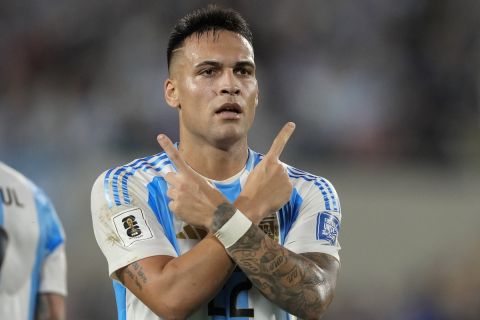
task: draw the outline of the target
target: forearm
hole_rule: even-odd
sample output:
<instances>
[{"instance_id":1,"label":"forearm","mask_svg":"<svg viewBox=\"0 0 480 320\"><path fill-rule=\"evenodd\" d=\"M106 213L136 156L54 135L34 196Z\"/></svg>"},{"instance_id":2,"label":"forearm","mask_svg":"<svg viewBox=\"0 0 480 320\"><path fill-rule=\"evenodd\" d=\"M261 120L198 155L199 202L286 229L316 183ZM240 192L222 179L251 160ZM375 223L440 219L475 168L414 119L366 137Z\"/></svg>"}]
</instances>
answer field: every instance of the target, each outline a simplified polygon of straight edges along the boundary
<instances>
[{"instance_id":1,"label":"forearm","mask_svg":"<svg viewBox=\"0 0 480 320\"><path fill-rule=\"evenodd\" d=\"M187 304L193 306L192 311L197 309L201 305L209 301L221 288L233 271L235 266L232 260L226 253L224 248L213 235L209 235L192 249L187 253L169 262L164 270L165 276L169 282L170 292L178 298L180 304Z\"/></svg>"},{"instance_id":2,"label":"forearm","mask_svg":"<svg viewBox=\"0 0 480 320\"><path fill-rule=\"evenodd\" d=\"M267 298L286 311L303 319L318 319L324 312L332 300L334 285L327 273L309 259L301 255L294 253L283 247L267 236L257 227L252 225L245 235L227 251L252 282Z\"/></svg>"},{"instance_id":3,"label":"forearm","mask_svg":"<svg viewBox=\"0 0 480 320\"><path fill-rule=\"evenodd\" d=\"M209 301L222 286L234 269L234 264L216 238L210 235L205 238L189 251L181 256L172 259L162 266L154 263L145 263L141 260L130 265L121 271L119 278L124 284L154 312L158 315L165 318L184 319L203 304Z\"/></svg>"},{"instance_id":4,"label":"forearm","mask_svg":"<svg viewBox=\"0 0 480 320\"><path fill-rule=\"evenodd\" d=\"M332 300L336 278L336 271L327 270L320 267L322 265L329 265L328 261L314 261L317 257L313 254L302 255L294 253L283 247L267 236L256 225L251 225L247 232L234 244L226 249L228 253L257 288L270 300L283 309L290 313L305 319L318 319L324 312ZM219 228L235 213L235 207L223 205L225 212L221 215L217 214L214 220L214 227Z\"/></svg>"},{"instance_id":5,"label":"forearm","mask_svg":"<svg viewBox=\"0 0 480 320\"><path fill-rule=\"evenodd\" d=\"M38 295L35 316L35 320L65 320L65 300L64 296L58 294L52 293L42 293Z\"/></svg>"}]
</instances>

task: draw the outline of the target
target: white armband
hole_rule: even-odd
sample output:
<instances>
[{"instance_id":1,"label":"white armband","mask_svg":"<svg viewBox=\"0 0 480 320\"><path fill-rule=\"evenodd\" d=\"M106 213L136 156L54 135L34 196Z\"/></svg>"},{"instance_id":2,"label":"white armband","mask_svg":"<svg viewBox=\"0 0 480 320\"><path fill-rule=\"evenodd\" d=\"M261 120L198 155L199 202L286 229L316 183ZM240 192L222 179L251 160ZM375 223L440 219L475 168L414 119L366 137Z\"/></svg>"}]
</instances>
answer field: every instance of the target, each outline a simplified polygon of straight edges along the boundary
<instances>
[{"instance_id":1,"label":"white armband","mask_svg":"<svg viewBox=\"0 0 480 320\"><path fill-rule=\"evenodd\" d=\"M225 248L228 248L235 244L249 229L252 223L241 211L237 209L233 216L215 233L215 235Z\"/></svg>"}]
</instances>

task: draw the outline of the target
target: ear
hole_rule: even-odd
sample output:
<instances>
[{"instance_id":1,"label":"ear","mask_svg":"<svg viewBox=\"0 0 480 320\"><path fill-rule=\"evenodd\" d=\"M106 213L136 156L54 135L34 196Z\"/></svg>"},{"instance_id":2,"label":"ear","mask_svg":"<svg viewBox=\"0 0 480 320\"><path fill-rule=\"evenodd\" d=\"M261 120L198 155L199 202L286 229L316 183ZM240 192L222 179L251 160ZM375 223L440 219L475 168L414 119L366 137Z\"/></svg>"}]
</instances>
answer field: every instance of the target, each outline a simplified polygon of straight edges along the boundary
<instances>
[{"instance_id":1,"label":"ear","mask_svg":"<svg viewBox=\"0 0 480 320\"><path fill-rule=\"evenodd\" d=\"M165 82L164 87L164 93L165 99L168 105L169 105L173 108L178 108L180 104L179 102L178 95L178 91L177 89L175 80L169 79L168 78Z\"/></svg>"}]
</instances>

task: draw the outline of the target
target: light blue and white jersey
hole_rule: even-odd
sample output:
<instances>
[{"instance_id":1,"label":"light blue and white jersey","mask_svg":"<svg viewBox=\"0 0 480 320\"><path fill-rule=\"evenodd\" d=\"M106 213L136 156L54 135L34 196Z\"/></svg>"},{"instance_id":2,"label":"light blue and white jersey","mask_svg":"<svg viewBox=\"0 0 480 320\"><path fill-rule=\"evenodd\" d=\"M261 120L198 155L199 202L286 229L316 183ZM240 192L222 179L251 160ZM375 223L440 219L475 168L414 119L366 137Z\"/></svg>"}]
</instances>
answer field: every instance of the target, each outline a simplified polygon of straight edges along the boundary
<instances>
[{"instance_id":1,"label":"light blue and white jersey","mask_svg":"<svg viewBox=\"0 0 480 320\"><path fill-rule=\"evenodd\" d=\"M118 311L118 318L122 320L139 319L155 320L160 319L115 278L115 271L134 262L147 257L159 255L179 256L187 252L205 236L206 232L187 224L175 216L168 208L167 185L163 175L176 169L165 153L155 155L135 160L124 166L113 168L101 174L94 184L92 192L92 214L95 237L108 262L109 274L113 279ZM293 187L290 200L275 214L263 220L259 227L268 235L290 250L297 253L316 252L326 253L338 259L340 247L338 239L341 218L340 203L334 187L327 180L285 165ZM242 271L237 269L214 299L200 308L188 319L267 319L272 320L295 319L265 298L251 283ZM249 155L246 165L242 171L225 181L212 181L231 203L237 198L251 171L261 160L263 156L249 149Z\"/></svg>"},{"instance_id":2,"label":"light blue and white jersey","mask_svg":"<svg viewBox=\"0 0 480 320\"><path fill-rule=\"evenodd\" d=\"M57 293L66 296L66 262L64 246L65 237L62 226L48 197L37 187L20 173L0 162L0 224L6 231L8 235L8 243L0 275L0 319L30 320L34 319L37 297L38 293Z\"/></svg>"}]
</instances>

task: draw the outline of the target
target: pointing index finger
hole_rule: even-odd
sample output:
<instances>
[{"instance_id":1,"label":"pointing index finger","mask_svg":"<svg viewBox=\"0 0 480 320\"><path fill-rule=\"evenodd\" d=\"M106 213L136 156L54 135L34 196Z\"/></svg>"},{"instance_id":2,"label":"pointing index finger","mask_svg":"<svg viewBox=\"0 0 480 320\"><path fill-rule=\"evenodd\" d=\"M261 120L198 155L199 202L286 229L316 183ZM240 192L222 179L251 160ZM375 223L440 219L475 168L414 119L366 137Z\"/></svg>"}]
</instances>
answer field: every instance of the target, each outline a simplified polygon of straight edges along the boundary
<instances>
[{"instance_id":1,"label":"pointing index finger","mask_svg":"<svg viewBox=\"0 0 480 320\"><path fill-rule=\"evenodd\" d=\"M280 159L279 158L284 148L295 129L295 123L291 122L287 122L283 127L277 135L274 140L269 151L268 151L267 155L276 159Z\"/></svg>"},{"instance_id":2,"label":"pointing index finger","mask_svg":"<svg viewBox=\"0 0 480 320\"><path fill-rule=\"evenodd\" d=\"M185 163L177 149L172 142L166 135L162 134L161 134L157 136L157 140L160 145L166 153L169 158L173 163L178 171L181 172L188 172L188 165Z\"/></svg>"}]
</instances>

